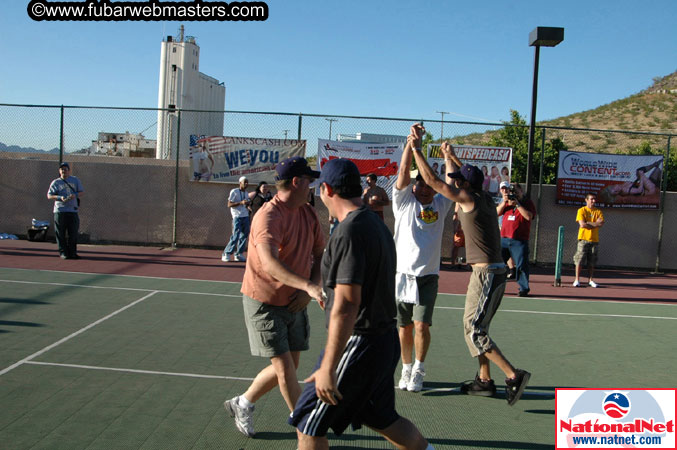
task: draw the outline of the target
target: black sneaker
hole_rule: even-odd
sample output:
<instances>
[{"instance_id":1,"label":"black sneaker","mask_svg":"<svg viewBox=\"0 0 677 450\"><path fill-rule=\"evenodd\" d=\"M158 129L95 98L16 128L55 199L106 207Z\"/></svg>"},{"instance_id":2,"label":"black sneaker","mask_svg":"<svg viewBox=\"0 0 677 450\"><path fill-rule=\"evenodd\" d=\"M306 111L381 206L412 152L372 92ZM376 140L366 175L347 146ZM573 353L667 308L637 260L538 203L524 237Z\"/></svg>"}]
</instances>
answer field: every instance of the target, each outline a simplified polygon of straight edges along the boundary
<instances>
[{"instance_id":1,"label":"black sneaker","mask_svg":"<svg viewBox=\"0 0 677 450\"><path fill-rule=\"evenodd\" d=\"M524 370L520 369L515 369L515 377L512 379L506 379L506 398L510 406L514 405L521 397L527 385L531 375L530 373Z\"/></svg>"},{"instance_id":2,"label":"black sneaker","mask_svg":"<svg viewBox=\"0 0 677 450\"><path fill-rule=\"evenodd\" d=\"M516 277L516 268L510 269L509 267L508 272L508 273L506 277L508 279L515 279Z\"/></svg>"},{"instance_id":3,"label":"black sneaker","mask_svg":"<svg viewBox=\"0 0 677 450\"><path fill-rule=\"evenodd\" d=\"M495 384L493 380L486 381L482 381L477 374L474 380L465 382L460 388L461 392L470 395L488 397L494 396L496 393L496 388Z\"/></svg>"}]
</instances>

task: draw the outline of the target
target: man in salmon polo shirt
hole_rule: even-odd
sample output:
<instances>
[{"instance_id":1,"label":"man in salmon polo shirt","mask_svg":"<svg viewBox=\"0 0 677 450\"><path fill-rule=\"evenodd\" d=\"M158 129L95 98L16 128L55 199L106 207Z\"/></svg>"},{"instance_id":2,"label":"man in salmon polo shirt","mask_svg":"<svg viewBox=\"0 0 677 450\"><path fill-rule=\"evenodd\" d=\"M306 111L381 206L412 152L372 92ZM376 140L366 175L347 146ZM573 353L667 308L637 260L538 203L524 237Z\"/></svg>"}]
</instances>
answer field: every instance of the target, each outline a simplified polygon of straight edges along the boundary
<instances>
[{"instance_id":1,"label":"man in salmon polo shirt","mask_svg":"<svg viewBox=\"0 0 677 450\"><path fill-rule=\"evenodd\" d=\"M320 265L325 243L318 217L313 207L307 203L310 191L310 185L321 173L311 170L304 158L296 156L278 163L276 181L277 195L259 209L253 220L249 237L247 262L242 286L244 314L252 355L269 358L271 364L263 369L244 393L224 402L224 406L234 419L238 430L249 437L254 436L253 419L254 404L265 394L279 385L281 393L290 411L294 409L301 392L296 373L299 363L300 352L309 349L309 322L306 308L313 297L323 306L322 297Z\"/></svg>"}]
</instances>

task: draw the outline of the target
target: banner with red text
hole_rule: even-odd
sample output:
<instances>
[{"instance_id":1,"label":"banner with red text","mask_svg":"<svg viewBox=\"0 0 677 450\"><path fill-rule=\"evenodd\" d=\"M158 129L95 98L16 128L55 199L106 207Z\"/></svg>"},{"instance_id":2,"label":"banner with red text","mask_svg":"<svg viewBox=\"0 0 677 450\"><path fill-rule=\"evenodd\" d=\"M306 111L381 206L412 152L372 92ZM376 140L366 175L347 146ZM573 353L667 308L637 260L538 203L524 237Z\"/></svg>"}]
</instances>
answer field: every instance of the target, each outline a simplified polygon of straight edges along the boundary
<instances>
[{"instance_id":1,"label":"banner with red text","mask_svg":"<svg viewBox=\"0 0 677 450\"><path fill-rule=\"evenodd\" d=\"M339 158L348 158L356 164L360 172L363 187L366 186L365 176L372 173L377 176L377 186L384 188L389 197L392 198L392 190L398 175L400 161L404 147L404 143L375 143L343 142L318 139L318 170L321 170L325 163L332 159Z\"/></svg>"},{"instance_id":2,"label":"banner with red text","mask_svg":"<svg viewBox=\"0 0 677 450\"><path fill-rule=\"evenodd\" d=\"M642 156L560 151L557 184L556 204L582 206L587 193L597 194L597 206L603 207L649 209L658 209L659 205L663 170L663 156Z\"/></svg>"},{"instance_id":3,"label":"banner with red text","mask_svg":"<svg viewBox=\"0 0 677 450\"><path fill-rule=\"evenodd\" d=\"M227 183L238 183L238 179L242 176L246 176L252 185L262 180L274 184L275 178L275 167L279 161L295 156L305 156L306 141L268 138L236 137L213 136L209 137L190 135L190 158L193 170L191 181L203 181Z\"/></svg>"}]
</instances>

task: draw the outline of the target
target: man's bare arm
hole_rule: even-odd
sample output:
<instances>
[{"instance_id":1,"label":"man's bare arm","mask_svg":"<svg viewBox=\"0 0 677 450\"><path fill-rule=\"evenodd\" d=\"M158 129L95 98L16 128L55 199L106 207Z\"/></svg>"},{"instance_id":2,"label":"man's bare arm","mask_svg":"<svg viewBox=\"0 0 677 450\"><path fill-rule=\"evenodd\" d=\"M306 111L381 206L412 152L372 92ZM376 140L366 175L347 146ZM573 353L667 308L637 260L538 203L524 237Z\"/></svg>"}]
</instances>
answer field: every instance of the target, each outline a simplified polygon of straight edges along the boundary
<instances>
[{"instance_id":1,"label":"man's bare arm","mask_svg":"<svg viewBox=\"0 0 677 450\"><path fill-rule=\"evenodd\" d=\"M314 381L317 395L320 400L331 405L336 405L343 398L338 389L338 383L336 373L337 367L349 338L352 334L361 301L361 286L354 284L338 284L334 290L334 301L330 317L327 341L324 354L320 368L309 377L306 382Z\"/></svg>"},{"instance_id":2,"label":"man's bare arm","mask_svg":"<svg viewBox=\"0 0 677 450\"><path fill-rule=\"evenodd\" d=\"M279 260L279 253L277 247L267 243L259 243L256 247L259 257L261 261L263 270L280 282L288 286L305 291L311 298L322 299L322 290L318 283L313 282L294 273Z\"/></svg>"}]
</instances>

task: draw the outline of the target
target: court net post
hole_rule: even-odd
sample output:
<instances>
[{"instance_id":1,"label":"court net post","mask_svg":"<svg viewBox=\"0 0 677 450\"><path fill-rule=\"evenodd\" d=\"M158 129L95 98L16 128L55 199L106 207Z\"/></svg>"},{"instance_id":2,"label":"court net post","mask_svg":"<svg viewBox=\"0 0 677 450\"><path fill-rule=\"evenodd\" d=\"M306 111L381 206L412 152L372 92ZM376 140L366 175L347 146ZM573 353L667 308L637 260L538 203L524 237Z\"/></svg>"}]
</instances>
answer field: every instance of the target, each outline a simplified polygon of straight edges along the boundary
<instances>
[{"instance_id":1,"label":"court net post","mask_svg":"<svg viewBox=\"0 0 677 450\"><path fill-rule=\"evenodd\" d=\"M560 226L558 230L558 238L556 255L555 272L555 276L554 287L561 287L561 281L562 261L564 238L564 226Z\"/></svg>"}]
</instances>

